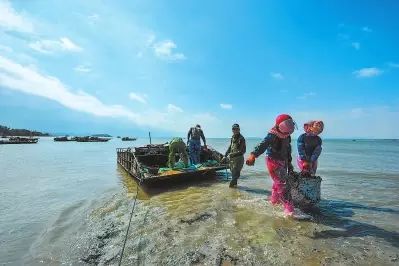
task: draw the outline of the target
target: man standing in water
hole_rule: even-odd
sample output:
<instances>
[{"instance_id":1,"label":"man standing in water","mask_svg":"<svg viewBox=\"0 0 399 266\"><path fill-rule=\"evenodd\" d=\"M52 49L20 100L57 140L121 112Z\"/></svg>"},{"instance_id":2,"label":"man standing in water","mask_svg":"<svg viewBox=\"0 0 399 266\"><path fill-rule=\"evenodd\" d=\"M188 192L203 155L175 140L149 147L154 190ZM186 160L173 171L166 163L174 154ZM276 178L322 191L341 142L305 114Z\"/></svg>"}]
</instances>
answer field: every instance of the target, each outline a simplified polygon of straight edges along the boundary
<instances>
[{"instance_id":1,"label":"man standing in water","mask_svg":"<svg viewBox=\"0 0 399 266\"><path fill-rule=\"evenodd\" d=\"M245 139L240 133L240 128L238 124L234 124L232 127L232 131L233 135L231 139L230 145L226 152L225 156L223 159L224 161L228 160L229 162L230 170L232 175L232 179L229 186L232 188L237 186L237 181L240 176L240 173L243 167L244 161L244 155L246 151L246 144Z\"/></svg>"},{"instance_id":2,"label":"man standing in water","mask_svg":"<svg viewBox=\"0 0 399 266\"><path fill-rule=\"evenodd\" d=\"M190 128L190 129L187 136L187 144L189 147L189 153L191 164L198 164L200 163L201 143L201 138L202 140L206 149L206 140L203 132L200 125L197 124L195 127Z\"/></svg>"}]
</instances>

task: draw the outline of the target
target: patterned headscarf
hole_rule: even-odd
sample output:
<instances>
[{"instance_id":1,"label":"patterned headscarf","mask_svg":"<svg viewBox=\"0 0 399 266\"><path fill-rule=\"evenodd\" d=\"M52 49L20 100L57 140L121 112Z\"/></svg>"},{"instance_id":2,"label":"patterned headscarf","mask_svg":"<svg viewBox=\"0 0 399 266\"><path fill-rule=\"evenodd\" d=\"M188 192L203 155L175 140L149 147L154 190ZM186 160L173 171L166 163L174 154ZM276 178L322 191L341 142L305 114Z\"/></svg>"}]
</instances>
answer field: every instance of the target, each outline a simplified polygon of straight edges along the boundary
<instances>
[{"instance_id":1,"label":"patterned headscarf","mask_svg":"<svg viewBox=\"0 0 399 266\"><path fill-rule=\"evenodd\" d=\"M305 133L313 135L318 135L323 132L324 128L324 124L323 121L319 120L313 120L306 122L304 125L304 129Z\"/></svg>"}]
</instances>

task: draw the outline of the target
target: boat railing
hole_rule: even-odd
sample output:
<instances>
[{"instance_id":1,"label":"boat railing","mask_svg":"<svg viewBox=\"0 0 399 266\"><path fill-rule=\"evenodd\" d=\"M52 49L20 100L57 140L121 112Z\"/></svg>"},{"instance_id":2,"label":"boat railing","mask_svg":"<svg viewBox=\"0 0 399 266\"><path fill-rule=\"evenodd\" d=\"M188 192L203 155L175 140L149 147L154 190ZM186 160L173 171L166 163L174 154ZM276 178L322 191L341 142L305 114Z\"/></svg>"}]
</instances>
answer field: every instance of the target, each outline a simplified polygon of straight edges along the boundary
<instances>
[{"instance_id":1,"label":"boat railing","mask_svg":"<svg viewBox=\"0 0 399 266\"><path fill-rule=\"evenodd\" d=\"M140 171L141 165L136 158L131 148L117 148L117 162L129 173L135 176L137 176L140 181L142 181L143 180L142 171Z\"/></svg>"}]
</instances>

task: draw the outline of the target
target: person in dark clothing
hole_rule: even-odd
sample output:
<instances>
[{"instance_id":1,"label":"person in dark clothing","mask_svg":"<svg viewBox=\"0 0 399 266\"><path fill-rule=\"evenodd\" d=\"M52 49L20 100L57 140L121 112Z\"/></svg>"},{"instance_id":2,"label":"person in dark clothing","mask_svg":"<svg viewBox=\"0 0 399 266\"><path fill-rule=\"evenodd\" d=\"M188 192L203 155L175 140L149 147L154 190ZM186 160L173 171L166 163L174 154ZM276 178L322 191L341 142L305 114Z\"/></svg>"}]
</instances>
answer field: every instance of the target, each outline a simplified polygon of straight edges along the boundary
<instances>
[{"instance_id":1,"label":"person in dark clothing","mask_svg":"<svg viewBox=\"0 0 399 266\"><path fill-rule=\"evenodd\" d=\"M281 114L276 119L274 127L270 130L268 134L254 149L246 160L246 164L250 166L254 165L255 159L266 151L267 156L266 163L269 173L273 181L272 193L270 200L272 204L276 204L280 203L283 204L285 213L291 216L293 215L294 208L290 192L287 181L289 173L293 171L291 151L291 139L290 135L294 132L296 126L291 116L285 114Z\"/></svg>"},{"instance_id":2,"label":"person in dark clothing","mask_svg":"<svg viewBox=\"0 0 399 266\"><path fill-rule=\"evenodd\" d=\"M229 146L222 161L229 161L229 165L232 177L232 179L229 186L232 188L237 186L237 181L240 176L240 173L243 167L244 161L244 155L246 151L246 144L245 139L240 133L240 128L238 124L233 124L232 129L233 135Z\"/></svg>"},{"instance_id":3,"label":"person in dark clothing","mask_svg":"<svg viewBox=\"0 0 399 266\"><path fill-rule=\"evenodd\" d=\"M321 121L310 121L304 124L304 131L306 132L299 136L297 143L298 152L298 156L297 163L303 175L315 175L317 168L318 163L318 159L321 153L322 149L322 139L317 135L321 134L324 128L324 123Z\"/></svg>"},{"instance_id":4,"label":"person in dark clothing","mask_svg":"<svg viewBox=\"0 0 399 266\"><path fill-rule=\"evenodd\" d=\"M197 124L196 126L191 128L188 132L187 139L187 144L189 147L189 155L191 163L195 165L200 163L201 143L201 138L203 142L206 150L206 140L203 132L200 125Z\"/></svg>"}]
</instances>

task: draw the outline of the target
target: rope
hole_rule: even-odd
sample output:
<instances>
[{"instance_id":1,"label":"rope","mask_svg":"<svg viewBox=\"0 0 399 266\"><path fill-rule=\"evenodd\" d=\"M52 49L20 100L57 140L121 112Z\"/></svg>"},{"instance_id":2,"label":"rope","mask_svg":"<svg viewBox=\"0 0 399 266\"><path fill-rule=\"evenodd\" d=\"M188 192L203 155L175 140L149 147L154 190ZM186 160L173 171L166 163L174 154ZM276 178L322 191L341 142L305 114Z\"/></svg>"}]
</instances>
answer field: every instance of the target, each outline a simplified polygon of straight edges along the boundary
<instances>
[{"instance_id":1,"label":"rope","mask_svg":"<svg viewBox=\"0 0 399 266\"><path fill-rule=\"evenodd\" d=\"M121 254L119 261L118 266L120 266L122 265L122 261L125 248L125 247L127 240L128 235L131 224L132 217L134 212L138 195L139 189L139 185L141 184L141 180L140 183L136 185L137 191L136 189L136 194L133 205L130 215L129 221L126 233L124 240L124 241Z\"/></svg>"}]
</instances>

